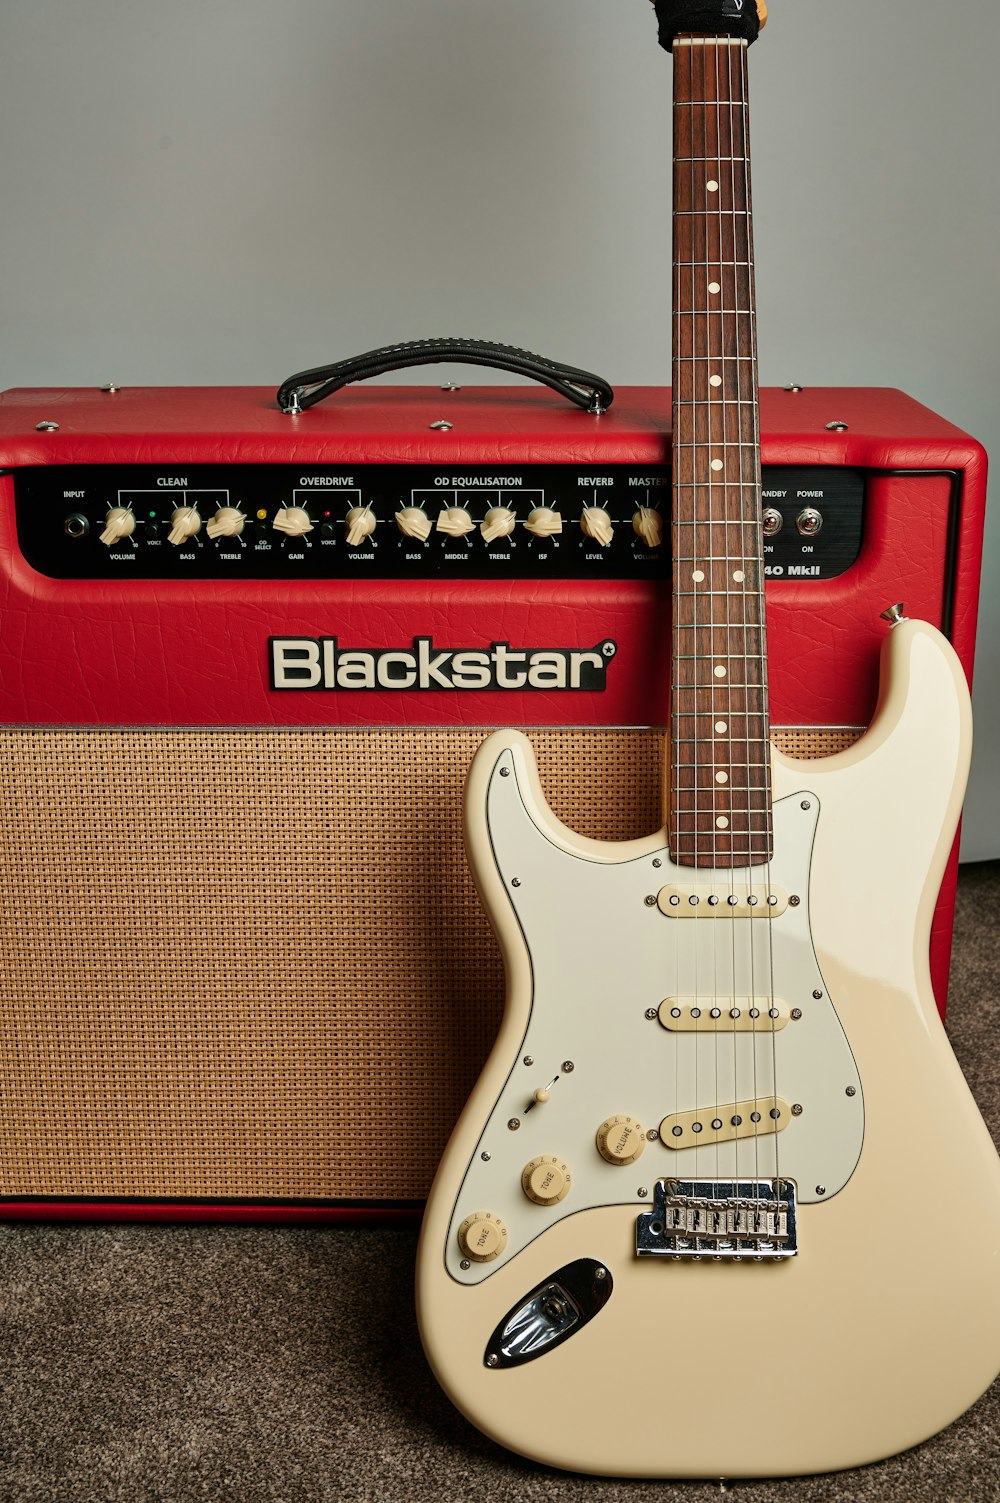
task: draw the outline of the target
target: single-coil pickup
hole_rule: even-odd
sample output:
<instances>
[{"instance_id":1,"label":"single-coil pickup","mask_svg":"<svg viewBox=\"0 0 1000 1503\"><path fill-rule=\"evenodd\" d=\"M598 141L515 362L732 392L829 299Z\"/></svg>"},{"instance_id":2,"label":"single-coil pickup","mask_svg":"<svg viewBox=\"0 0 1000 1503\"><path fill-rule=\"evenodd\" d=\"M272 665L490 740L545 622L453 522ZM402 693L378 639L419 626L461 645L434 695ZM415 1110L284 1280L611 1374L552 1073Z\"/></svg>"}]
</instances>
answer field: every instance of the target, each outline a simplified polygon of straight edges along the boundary
<instances>
[{"instance_id":1,"label":"single-coil pickup","mask_svg":"<svg viewBox=\"0 0 1000 1503\"><path fill-rule=\"evenodd\" d=\"M664 1147L675 1150L780 1132L787 1126L792 1116L789 1105L779 1098L762 1097L726 1106L720 1106L672 1114L663 1119L658 1130Z\"/></svg>"},{"instance_id":2,"label":"single-coil pickup","mask_svg":"<svg viewBox=\"0 0 1000 1503\"><path fill-rule=\"evenodd\" d=\"M740 884L719 890L714 887L689 885L666 885L657 893L657 905L661 912L672 918L773 918L785 912L789 905L789 894L782 889L768 884Z\"/></svg>"},{"instance_id":3,"label":"single-coil pickup","mask_svg":"<svg viewBox=\"0 0 1000 1503\"><path fill-rule=\"evenodd\" d=\"M737 1032L774 1032L786 1027L791 1016L788 1004L776 998L742 996L712 998L681 996L665 998L658 1010L658 1018L663 1027L674 1032L730 1033Z\"/></svg>"}]
</instances>

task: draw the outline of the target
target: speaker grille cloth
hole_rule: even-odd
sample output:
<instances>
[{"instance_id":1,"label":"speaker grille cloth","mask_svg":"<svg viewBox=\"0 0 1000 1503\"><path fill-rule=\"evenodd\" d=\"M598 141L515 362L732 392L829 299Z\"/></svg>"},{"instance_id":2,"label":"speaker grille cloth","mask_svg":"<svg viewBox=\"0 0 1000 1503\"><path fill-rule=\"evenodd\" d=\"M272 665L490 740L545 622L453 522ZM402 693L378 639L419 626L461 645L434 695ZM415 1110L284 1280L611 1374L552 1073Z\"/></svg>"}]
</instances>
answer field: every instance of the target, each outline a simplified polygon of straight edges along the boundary
<instances>
[{"instance_id":1,"label":"speaker grille cloth","mask_svg":"<svg viewBox=\"0 0 1000 1503\"><path fill-rule=\"evenodd\" d=\"M441 1151L496 1033L503 999L499 953L467 872L461 838L461 790L482 730L15 730L0 731L0 919L3 947L0 980L0 1196L252 1200L417 1200L424 1197ZM547 795L560 818L595 838L625 839L658 827L661 732L575 729L531 731ZM827 754L861 733L844 731L781 731L774 739L793 755Z\"/></svg>"}]
</instances>

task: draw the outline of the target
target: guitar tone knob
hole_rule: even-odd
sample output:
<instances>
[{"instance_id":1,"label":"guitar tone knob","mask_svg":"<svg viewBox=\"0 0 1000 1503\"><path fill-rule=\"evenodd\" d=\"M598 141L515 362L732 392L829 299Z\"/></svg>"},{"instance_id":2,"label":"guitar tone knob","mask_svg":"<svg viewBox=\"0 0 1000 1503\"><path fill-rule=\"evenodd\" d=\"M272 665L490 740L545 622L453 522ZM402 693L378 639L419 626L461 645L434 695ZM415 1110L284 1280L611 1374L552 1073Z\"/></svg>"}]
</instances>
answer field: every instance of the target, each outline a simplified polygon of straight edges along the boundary
<instances>
[{"instance_id":1,"label":"guitar tone knob","mask_svg":"<svg viewBox=\"0 0 1000 1503\"><path fill-rule=\"evenodd\" d=\"M136 521L134 514L130 508L115 507L110 509L106 515L104 528L100 536L100 541L109 547L130 537L134 532Z\"/></svg>"},{"instance_id":2,"label":"guitar tone knob","mask_svg":"<svg viewBox=\"0 0 1000 1503\"><path fill-rule=\"evenodd\" d=\"M171 529L168 535L168 542L175 546L180 546L196 535L201 529L202 519L196 507L186 506L177 508L171 514Z\"/></svg>"},{"instance_id":3,"label":"guitar tone knob","mask_svg":"<svg viewBox=\"0 0 1000 1503\"><path fill-rule=\"evenodd\" d=\"M506 1225L493 1213L484 1211L472 1214L463 1221L458 1231L458 1242L464 1256L475 1262L488 1262L499 1256L507 1245L508 1236Z\"/></svg>"},{"instance_id":4,"label":"guitar tone knob","mask_svg":"<svg viewBox=\"0 0 1000 1503\"><path fill-rule=\"evenodd\" d=\"M214 540L219 538L238 537L242 532L247 518L238 508L227 506L220 507L207 524L206 529L208 536Z\"/></svg>"},{"instance_id":5,"label":"guitar tone knob","mask_svg":"<svg viewBox=\"0 0 1000 1503\"><path fill-rule=\"evenodd\" d=\"M298 537L304 535L313 530L314 524L305 508L296 506L278 508L273 523L273 529L281 532L290 537Z\"/></svg>"},{"instance_id":6,"label":"guitar tone knob","mask_svg":"<svg viewBox=\"0 0 1000 1503\"><path fill-rule=\"evenodd\" d=\"M360 546L374 532L377 520L370 506L352 508L346 519L348 545L352 547Z\"/></svg>"},{"instance_id":7,"label":"guitar tone knob","mask_svg":"<svg viewBox=\"0 0 1000 1503\"><path fill-rule=\"evenodd\" d=\"M564 1199L571 1187L571 1175L566 1163L552 1155L543 1155L532 1160L523 1169L521 1179L522 1189L527 1198L536 1204L543 1206L553 1205Z\"/></svg>"},{"instance_id":8,"label":"guitar tone knob","mask_svg":"<svg viewBox=\"0 0 1000 1503\"><path fill-rule=\"evenodd\" d=\"M421 508L410 506L402 509L394 515L400 533L405 537L415 539L423 542L428 538L432 529L432 525L430 520Z\"/></svg>"},{"instance_id":9,"label":"guitar tone knob","mask_svg":"<svg viewBox=\"0 0 1000 1503\"><path fill-rule=\"evenodd\" d=\"M602 547L608 547L613 539L614 530L609 514L604 508L596 507L586 507L582 514L580 524L585 536L595 541Z\"/></svg>"},{"instance_id":10,"label":"guitar tone knob","mask_svg":"<svg viewBox=\"0 0 1000 1503\"><path fill-rule=\"evenodd\" d=\"M634 514L632 522L633 530L648 548L653 549L659 548L662 544L663 536L663 522L661 514L653 508L647 507L642 507Z\"/></svg>"},{"instance_id":11,"label":"guitar tone knob","mask_svg":"<svg viewBox=\"0 0 1000 1503\"><path fill-rule=\"evenodd\" d=\"M485 517L480 529L485 542L489 544L511 534L516 526L516 515L510 508L502 506L490 508Z\"/></svg>"},{"instance_id":12,"label":"guitar tone knob","mask_svg":"<svg viewBox=\"0 0 1000 1503\"><path fill-rule=\"evenodd\" d=\"M636 1119L627 1115L617 1115L604 1121L597 1130L596 1143L599 1153L609 1163L616 1166L628 1165L637 1160L644 1150L646 1142L642 1127Z\"/></svg>"}]
</instances>

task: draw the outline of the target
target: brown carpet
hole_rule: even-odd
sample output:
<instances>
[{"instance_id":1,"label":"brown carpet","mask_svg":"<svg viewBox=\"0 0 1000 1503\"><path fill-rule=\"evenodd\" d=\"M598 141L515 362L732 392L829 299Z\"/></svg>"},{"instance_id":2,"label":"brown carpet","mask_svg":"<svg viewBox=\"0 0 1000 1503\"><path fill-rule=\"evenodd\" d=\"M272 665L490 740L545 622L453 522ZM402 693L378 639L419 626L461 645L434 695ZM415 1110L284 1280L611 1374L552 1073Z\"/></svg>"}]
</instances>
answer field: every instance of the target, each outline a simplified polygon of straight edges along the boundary
<instances>
[{"instance_id":1,"label":"brown carpet","mask_svg":"<svg viewBox=\"0 0 1000 1503\"><path fill-rule=\"evenodd\" d=\"M423 1361L412 1312L413 1228L300 1230L166 1227L0 1225L0 1500L9 1503L184 1503L204 1499L283 1503L447 1500L451 1503L641 1503L706 1503L723 1495L718 1484L617 1482L552 1472L504 1453L466 1424L440 1394ZM1000 1498L1000 1383L947 1432L905 1455L865 1469L826 1477L729 1484L725 1495L741 1503L821 1503L858 1498L877 1503L996 1503ZM962 870L950 1015L951 1040L993 1131L1000 1129L1000 998L1000 862Z\"/></svg>"}]
</instances>

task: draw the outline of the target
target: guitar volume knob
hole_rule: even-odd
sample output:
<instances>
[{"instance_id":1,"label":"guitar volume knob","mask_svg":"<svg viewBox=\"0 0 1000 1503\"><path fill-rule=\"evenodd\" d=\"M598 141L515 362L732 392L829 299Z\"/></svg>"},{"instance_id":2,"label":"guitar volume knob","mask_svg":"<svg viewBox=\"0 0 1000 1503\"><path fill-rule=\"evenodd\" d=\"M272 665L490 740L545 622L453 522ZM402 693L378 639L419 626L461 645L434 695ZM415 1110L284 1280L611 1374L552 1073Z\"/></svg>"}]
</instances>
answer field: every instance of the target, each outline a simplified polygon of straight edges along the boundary
<instances>
[{"instance_id":1,"label":"guitar volume knob","mask_svg":"<svg viewBox=\"0 0 1000 1503\"><path fill-rule=\"evenodd\" d=\"M601 1157L614 1166L624 1166L636 1161L645 1148L646 1141L642 1127L636 1119L627 1115L616 1115L604 1121L597 1130L596 1145Z\"/></svg>"},{"instance_id":2,"label":"guitar volume knob","mask_svg":"<svg viewBox=\"0 0 1000 1503\"><path fill-rule=\"evenodd\" d=\"M488 1262L498 1257L506 1247L508 1238L506 1226L493 1212L484 1211L473 1213L462 1222L458 1231L458 1243L465 1257L477 1262Z\"/></svg>"}]
</instances>

